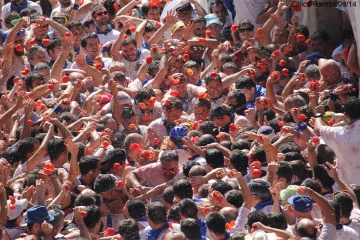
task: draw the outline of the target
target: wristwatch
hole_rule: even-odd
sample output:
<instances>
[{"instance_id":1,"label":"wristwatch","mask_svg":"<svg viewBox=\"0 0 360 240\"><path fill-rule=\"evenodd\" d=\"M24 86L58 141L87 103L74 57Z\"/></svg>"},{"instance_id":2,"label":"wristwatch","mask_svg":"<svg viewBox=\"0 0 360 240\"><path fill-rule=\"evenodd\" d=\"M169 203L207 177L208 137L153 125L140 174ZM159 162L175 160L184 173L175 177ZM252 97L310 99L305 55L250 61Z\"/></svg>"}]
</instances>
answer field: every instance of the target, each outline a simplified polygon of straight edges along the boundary
<instances>
[{"instance_id":1,"label":"wristwatch","mask_svg":"<svg viewBox=\"0 0 360 240\"><path fill-rule=\"evenodd\" d=\"M315 118L322 118L324 116L320 113L316 113L315 116Z\"/></svg>"}]
</instances>

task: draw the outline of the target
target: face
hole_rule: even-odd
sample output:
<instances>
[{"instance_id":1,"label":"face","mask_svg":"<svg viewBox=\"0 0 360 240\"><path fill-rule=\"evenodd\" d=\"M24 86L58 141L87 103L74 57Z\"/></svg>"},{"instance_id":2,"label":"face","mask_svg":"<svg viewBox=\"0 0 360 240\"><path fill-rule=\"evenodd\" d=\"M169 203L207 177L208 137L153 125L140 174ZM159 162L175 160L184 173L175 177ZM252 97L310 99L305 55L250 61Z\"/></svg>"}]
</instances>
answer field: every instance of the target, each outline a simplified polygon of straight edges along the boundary
<instances>
[{"instance_id":1,"label":"face","mask_svg":"<svg viewBox=\"0 0 360 240\"><path fill-rule=\"evenodd\" d=\"M210 81L206 86L207 91L212 98L217 98L221 96L222 92L222 85L220 81Z\"/></svg>"},{"instance_id":2,"label":"face","mask_svg":"<svg viewBox=\"0 0 360 240\"><path fill-rule=\"evenodd\" d=\"M137 49L135 45L133 44L130 44L122 46L122 54L124 58L131 62L135 61L136 59L136 53Z\"/></svg>"},{"instance_id":3,"label":"face","mask_svg":"<svg viewBox=\"0 0 360 240\"><path fill-rule=\"evenodd\" d=\"M216 118L213 119L213 121L217 127L222 127L226 125L228 122L229 124L230 118L230 116L224 115L224 116Z\"/></svg>"},{"instance_id":4,"label":"face","mask_svg":"<svg viewBox=\"0 0 360 240\"><path fill-rule=\"evenodd\" d=\"M253 97L254 91L251 90L247 88L241 88L241 89L243 92L246 98L247 103L248 102L251 101Z\"/></svg>"},{"instance_id":5,"label":"face","mask_svg":"<svg viewBox=\"0 0 360 240\"><path fill-rule=\"evenodd\" d=\"M47 24L43 24L38 27L36 27L34 31L34 36L35 34L36 39L42 40L42 39L46 38L46 37L48 33L48 26Z\"/></svg>"},{"instance_id":6,"label":"face","mask_svg":"<svg viewBox=\"0 0 360 240\"><path fill-rule=\"evenodd\" d=\"M207 120L209 114L209 110L205 107L194 107L194 112L195 120L198 121L200 120L205 121Z\"/></svg>"},{"instance_id":7,"label":"face","mask_svg":"<svg viewBox=\"0 0 360 240\"><path fill-rule=\"evenodd\" d=\"M254 37L254 27L248 24L244 24L246 25L241 25L238 30L239 31L239 35L242 41L244 41Z\"/></svg>"},{"instance_id":8,"label":"face","mask_svg":"<svg viewBox=\"0 0 360 240\"><path fill-rule=\"evenodd\" d=\"M321 73L321 78L326 82L331 85L337 82L337 74L335 74L332 68L328 66L326 67L319 67L320 75Z\"/></svg>"},{"instance_id":9,"label":"face","mask_svg":"<svg viewBox=\"0 0 360 240\"><path fill-rule=\"evenodd\" d=\"M176 125L175 122L175 120L181 119L180 118L182 114L182 111L174 107L168 111L165 110L164 112L165 118L168 123L172 125Z\"/></svg>"},{"instance_id":10,"label":"face","mask_svg":"<svg viewBox=\"0 0 360 240\"><path fill-rule=\"evenodd\" d=\"M137 133L137 129L133 128L130 128L130 124L134 124L138 129L139 124L139 120L137 115L135 115L127 119L123 119L123 125L126 130L131 132L133 133Z\"/></svg>"},{"instance_id":11,"label":"face","mask_svg":"<svg viewBox=\"0 0 360 240\"><path fill-rule=\"evenodd\" d=\"M187 92L187 84L185 83L181 83L174 85L175 84L171 84L171 89L173 90L177 90L179 93L178 97L181 99L185 97Z\"/></svg>"},{"instance_id":12,"label":"face","mask_svg":"<svg viewBox=\"0 0 360 240\"><path fill-rule=\"evenodd\" d=\"M162 161L161 164L162 169L161 171L163 176L164 176L166 180L171 180L179 171L178 163L175 161Z\"/></svg>"},{"instance_id":13,"label":"face","mask_svg":"<svg viewBox=\"0 0 360 240\"><path fill-rule=\"evenodd\" d=\"M218 38L220 36L221 28L218 24L214 23L210 24L207 28L208 31L209 29L211 33L211 37L216 38Z\"/></svg>"},{"instance_id":14,"label":"face","mask_svg":"<svg viewBox=\"0 0 360 240\"><path fill-rule=\"evenodd\" d=\"M186 24L184 25L188 24L193 16L193 9L192 11L185 13L178 13L178 18Z\"/></svg>"},{"instance_id":15,"label":"face","mask_svg":"<svg viewBox=\"0 0 360 240\"><path fill-rule=\"evenodd\" d=\"M182 40L184 33L184 29L185 31L184 27L181 27L179 28L173 33L172 38L175 39Z\"/></svg>"},{"instance_id":16,"label":"face","mask_svg":"<svg viewBox=\"0 0 360 240\"><path fill-rule=\"evenodd\" d=\"M326 44L322 39L317 39L319 40L313 40L312 39L311 44L313 51L314 52L319 52L323 54L327 53L326 52L327 45Z\"/></svg>"},{"instance_id":17,"label":"face","mask_svg":"<svg viewBox=\"0 0 360 240\"><path fill-rule=\"evenodd\" d=\"M148 14L145 17L146 19L151 20L159 21L160 19L160 8L156 6L152 7L150 7L149 10Z\"/></svg>"},{"instance_id":18,"label":"face","mask_svg":"<svg viewBox=\"0 0 360 240\"><path fill-rule=\"evenodd\" d=\"M54 60L56 60L60 54L62 50L61 44L60 46L55 46L54 50L52 52L50 49L49 53L50 57Z\"/></svg>"},{"instance_id":19,"label":"face","mask_svg":"<svg viewBox=\"0 0 360 240\"><path fill-rule=\"evenodd\" d=\"M205 51L205 47L199 46L193 46L189 48L189 54L192 59L196 61L201 60L203 56Z\"/></svg>"},{"instance_id":20,"label":"face","mask_svg":"<svg viewBox=\"0 0 360 240\"><path fill-rule=\"evenodd\" d=\"M86 40L87 44L86 45L85 52L88 56L90 58L94 58L98 55L100 50L99 47L99 43L100 43L98 38L90 38Z\"/></svg>"},{"instance_id":21,"label":"face","mask_svg":"<svg viewBox=\"0 0 360 240\"><path fill-rule=\"evenodd\" d=\"M114 119L111 119L107 122L106 127L112 129L117 129L117 125Z\"/></svg>"},{"instance_id":22,"label":"face","mask_svg":"<svg viewBox=\"0 0 360 240\"><path fill-rule=\"evenodd\" d=\"M90 23L88 27L85 27L86 34L87 33L93 33L95 30L97 25L94 23L91 24Z\"/></svg>"},{"instance_id":23,"label":"face","mask_svg":"<svg viewBox=\"0 0 360 240\"><path fill-rule=\"evenodd\" d=\"M206 36L205 31L206 33L206 26L205 22L201 22L197 23L194 23L194 27L193 31L195 36L198 37L204 37Z\"/></svg>"},{"instance_id":24,"label":"face","mask_svg":"<svg viewBox=\"0 0 360 240\"><path fill-rule=\"evenodd\" d=\"M85 30L83 28L79 27L73 27L69 30L72 32L74 41L74 45L75 47L79 47L81 44L81 40L85 35Z\"/></svg>"},{"instance_id":25,"label":"face","mask_svg":"<svg viewBox=\"0 0 360 240\"><path fill-rule=\"evenodd\" d=\"M226 19L227 10L226 9L223 4L218 4L220 5L215 5L211 7L212 11L217 17L221 22L225 23Z\"/></svg>"},{"instance_id":26,"label":"face","mask_svg":"<svg viewBox=\"0 0 360 240\"><path fill-rule=\"evenodd\" d=\"M50 79L50 69L40 69L36 71L40 73L44 76L45 79L45 82L48 82Z\"/></svg>"},{"instance_id":27,"label":"face","mask_svg":"<svg viewBox=\"0 0 360 240\"><path fill-rule=\"evenodd\" d=\"M232 75L232 74L236 73L236 70L233 68L228 68L223 71L223 72L228 75Z\"/></svg>"},{"instance_id":28,"label":"face","mask_svg":"<svg viewBox=\"0 0 360 240\"><path fill-rule=\"evenodd\" d=\"M272 42L278 44L283 44L287 42L287 39L288 35L286 30L278 28L279 27L275 27L274 32L273 30Z\"/></svg>"},{"instance_id":29,"label":"face","mask_svg":"<svg viewBox=\"0 0 360 240\"><path fill-rule=\"evenodd\" d=\"M46 53L43 51L38 51L38 52L34 54L34 58L33 60L29 60L29 63L33 66L34 66L39 63L46 63Z\"/></svg>"},{"instance_id":30,"label":"face","mask_svg":"<svg viewBox=\"0 0 360 240\"><path fill-rule=\"evenodd\" d=\"M188 73L186 68L185 70L184 68L183 74L187 82L191 84L196 85L198 82L200 78L200 73L199 69L195 68L191 68L193 74L192 75L191 77Z\"/></svg>"},{"instance_id":31,"label":"face","mask_svg":"<svg viewBox=\"0 0 360 240\"><path fill-rule=\"evenodd\" d=\"M108 11L104 8L105 9L98 10L94 15L94 20L98 26L106 26L109 22L109 11Z\"/></svg>"},{"instance_id":32,"label":"face","mask_svg":"<svg viewBox=\"0 0 360 240\"><path fill-rule=\"evenodd\" d=\"M151 31L153 32L147 32L143 34L143 38L146 43L148 43L150 39L154 34L156 31Z\"/></svg>"}]
</instances>

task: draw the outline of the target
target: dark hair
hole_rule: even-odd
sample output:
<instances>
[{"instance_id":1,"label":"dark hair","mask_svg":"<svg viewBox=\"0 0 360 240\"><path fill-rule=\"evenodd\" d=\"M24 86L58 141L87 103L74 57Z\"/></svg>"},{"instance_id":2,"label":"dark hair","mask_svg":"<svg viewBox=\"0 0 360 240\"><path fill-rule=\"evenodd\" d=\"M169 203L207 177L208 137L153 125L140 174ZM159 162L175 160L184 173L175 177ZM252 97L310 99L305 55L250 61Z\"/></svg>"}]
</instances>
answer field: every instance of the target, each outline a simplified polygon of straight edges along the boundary
<instances>
[{"instance_id":1,"label":"dark hair","mask_svg":"<svg viewBox=\"0 0 360 240\"><path fill-rule=\"evenodd\" d=\"M45 80L44 76L43 75L43 74L36 72L32 72L26 76L25 81L25 86L27 90L28 91L33 88L33 82L38 79L43 80Z\"/></svg>"},{"instance_id":2,"label":"dark hair","mask_svg":"<svg viewBox=\"0 0 360 240\"><path fill-rule=\"evenodd\" d=\"M100 158L99 157L90 155L91 156L85 156L80 159L79 164L79 168L81 175L85 175L89 172L91 171L95 171L98 167L98 163L100 162Z\"/></svg>"},{"instance_id":3,"label":"dark hair","mask_svg":"<svg viewBox=\"0 0 360 240\"><path fill-rule=\"evenodd\" d=\"M123 220L119 223L118 230L119 234L121 235L123 240L140 240L139 229L138 225L134 220L130 219L125 219L127 220Z\"/></svg>"},{"instance_id":4,"label":"dark hair","mask_svg":"<svg viewBox=\"0 0 360 240\"><path fill-rule=\"evenodd\" d=\"M79 194L76 198L74 204L74 206L87 206L96 205L96 200L92 195L88 194Z\"/></svg>"},{"instance_id":5,"label":"dark hair","mask_svg":"<svg viewBox=\"0 0 360 240\"><path fill-rule=\"evenodd\" d=\"M185 64L184 62L183 69L191 68L195 68L200 71L201 69L200 64L192 60L187 61Z\"/></svg>"},{"instance_id":6,"label":"dark hair","mask_svg":"<svg viewBox=\"0 0 360 240\"><path fill-rule=\"evenodd\" d=\"M172 205L173 204L174 194L173 188L174 187L170 186L166 188L165 189L163 192L163 196L162 194L164 201L165 199L165 202Z\"/></svg>"},{"instance_id":7,"label":"dark hair","mask_svg":"<svg viewBox=\"0 0 360 240\"><path fill-rule=\"evenodd\" d=\"M217 181L212 184L211 187L214 191L218 191L219 192L223 195L225 195L225 193L231 190L232 190L232 186L227 182L225 182L221 180L219 181Z\"/></svg>"},{"instance_id":8,"label":"dark hair","mask_svg":"<svg viewBox=\"0 0 360 240\"><path fill-rule=\"evenodd\" d=\"M321 194L321 187L319 183L313 179L311 178L307 178L302 182L302 186L304 186L308 187L319 194Z\"/></svg>"},{"instance_id":9,"label":"dark hair","mask_svg":"<svg viewBox=\"0 0 360 240\"><path fill-rule=\"evenodd\" d=\"M225 194L226 200L228 202L232 205L236 207L236 208L240 208L243 204L244 200L243 198L242 191L237 189L232 189Z\"/></svg>"},{"instance_id":10,"label":"dark hair","mask_svg":"<svg viewBox=\"0 0 360 240\"><path fill-rule=\"evenodd\" d=\"M172 205L168 211L168 217L167 215L168 220L172 222L179 223L181 219L180 209L179 209L178 205L173 205L173 207Z\"/></svg>"},{"instance_id":11,"label":"dark hair","mask_svg":"<svg viewBox=\"0 0 360 240\"><path fill-rule=\"evenodd\" d=\"M219 134L219 132L218 128L214 122L210 121L204 121L204 122L200 124L197 130L201 132L201 133L205 135L205 134L209 134L215 137ZM216 143L216 140L215 141Z\"/></svg>"},{"instance_id":12,"label":"dark hair","mask_svg":"<svg viewBox=\"0 0 360 240\"><path fill-rule=\"evenodd\" d=\"M127 107L123 107L121 111L121 117L124 119L129 119L134 116L136 115L136 114L132 108L133 107L131 107L125 106Z\"/></svg>"},{"instance_id":13,"label":"dark hair","mask_svg":"<svg viewBox=\"0 0 360 240\"><path fill-rule=\"evenodd\" d=\"M72 27L81 28L83 30L84 30L84 26L80 23L82 22L76 21L70 21L72 22L68 22L66 25L66 28L70 30L71 30Z\"/></svg>"},{"instance_id":14,"label":"dark hair","mask_svg":"<svg viewBox=\"0 0 360 240\"><path fill-rule=\"evenodd\" d=\"M215 107L210 111L209 118L211 120L213 120L215 118L220 118L226 115L227 116L231 117L231 109L228 107L224 105L220 105Z\"/></svg>"},{"instance_id":15,"label":"dark hair","mask_svg":"<svg viewBox=\"0 0 360 240\"><path fill-rule=\"evenodd\" d=\"M125 163L126 159L126 154L124 150L118 149L114 149L107 151L106 156L104 160L105 162L108 161L109 161L109 165L112 169L115 163L120 163L118 164L123 165Z\"/></svg>"},{"instance_id":16,"label":"dark hair","mask_svg":"<svg viewBox=\"0 0 360 240\"><path fill-rule=\"evenodd\" d=\"M222 152L217 149L208 149L206 152L205 157L207 165L208 163L213 169L217 168L221 168L224 167L224 156Z\"/></svg>"},{"instance_id":17,"label":"dark hair","mask_svg":"<svg viewBox=\"0 0 360 240\"><path fill-rule=\"evenodd\" d=\"M209 110L211 109L211 103L208 99L204 98L203 98L196 100L195 105L195 107L204 107Z\"/></svg>"},{"instance_id":18,"label":"dark hair","mask_svg":"<svg viewBox=\"0 0 360 240\"><path fill-rule=\"evenodd\" d=\"M351 212L353 209L353 200L350 194L349 194L345 192L338 192L334 197L334 201L340 206L341 212L342 217L350 217L351 213Z\"/></svg>"},{"instance_id":19,"label":"dark hair","mask_svg":"<svg viewBox=\"0 0 360 240\"><path fill-rule=\"evenodd\" d=\"M286 182L286 183L291 184L293 175L293 170L291 166L288 162L282 161L281 161L279 165L279 167L276 173L279 179L280 178L285 178Z\"/></svg>"},{"instance_id":20,"label":"dark hair","mask_svg":"<svg viewBox=\"0 0 360 240\"><path fill-rule=\"evenodd\" d=\"M246 98L244 92L240 89L235 89L231 91L230 91L227 96L227 98L235 98L236 100L236 102L238 106L242 106L246 104Z\"/></svg>"},{"instance_id":21,"label":"dark hair","mask_svg":"<svg viewBox=\"0 0 360 240\"><path fill-rule=\"evenodd\" d=\"M20 14L14 11L11 11L5 14L5 18L4 20L5 24L11 25L11 21L15 19L17 19L21 17Z\"/></svg>"},{"instance_id":22,"label":"dark hair","mask_svg":"<svg viewBox=\"0 0 360 240\"><path fill-rule=\"evenodd\" d=\"M196 23L201 23L202 22L206 24L206 19L203 17L197 16L199 17L195 17L190 20L191 22Z\"/></svg>"},{"instance_id":23,"label":"dark hair","mask_svg":"<svg viewBox=\"0 0 360 240\"><path fill-rule=\"evenodd\" d=\"M58 38L52 38L50 41L50 43L46 48L47 53L49 54L50 49L52 51L54 51L55 47L60 46L61 46L61 40Z\"/></svg>"},{"instance_id":24,"label":"dark hair","mask_svg":"<svg viewBox=\"0 0 360 240\"><path fill-rule=\"evenodd\" d=\"M132 44L136 47L137 47L137 43L134 37L130 36L129 35L126 39L125 38L121 44L121 46L126 46Z\"/></svg>"},{"instance_id":25,"label":"dark hair","mask_svg":"<svg viewBox=\"0 0 360 240\"><path fill-rule=\"evenodd\" d=\"M238 80L236 81L235 85L236 89L240 89L245 88L250 90L253 86L255 89L256 85L256 84L253 79L248 76L240 76Z\"/></svg>"},{"instance_id":26,"label":"dark hair","mask_svg":"<svg viewBox=\"0 0 360 240\"><path fill-rule=\"evenodd\" d=\"M160 61L154 60L153 60L151 64L148 67L148 74L153 77L155 77L156 76L155 71L159 69L159 67Z\"/></svg>"},{"instance_id":27,"label":"dark hair","mask_svg":"<svg viewBox=\"0 0 360 240\"><path fill-rule=\"evenodd\" d=\"M321 144L316 147L316 154L318 163L320 164L328 162L332 164L333 164L336 156L335 153L328 145L324 144Z\"/></svg>"},{"instance_id":28,"label":"dark hair","mask_svg":"<svg viewBox=\"0 0 360 240\"><path fill-rule=\"evenodd\" d=\"M163 161L165 162L169 162L174 161L178 162L179 160L177 153L175 151L167 150L165 152L164 150L160 157L160 161L163 162Z\"/></svg>"},{"instance_id":29,"label":"dark hair","mask_svg":"<svg viewBox=\"0 0 360 240\"><path fill-rule=\"evenodd\" d=\"M232 151L235 150L250 150L250 142L246 140L242 139L240 139L232 143L231 149Z\"/></svg>"},{"instance_id":30,"label":"dark hair","mask_svg":"<svg viewBox=\"0 0 360 240\"><path fill-rule=\"evenodd\" d=\"M98 40L100 44L100 41L98 35L94 33L89 33L87 34L82 38L81 43L82 48L86 48L87 44L87 40L93 38L99 39Z\"/></svg>"},{"instance_id":31,"label":"dark hair","mask_svg":"<svg viewBox=\"0 0 360 240\"><path fill-rule=\"evenodd\" d=\"M226 222L225 218L221 213L217 212L211 212L206 218L206 224L209 230L210 230L216 234L217 235L224 234L226 230L225 229Z\"/></svg>"},{"instance_id":32,"label":"dark hair","mask_svg":"<svg viewBox=\"0 0 360 240\"><path fill-rule=\"evenodd\" d=\"M311 41L318 40L322 40L326 43L329 42L330 38L328 33L327 32L322 30L319 30L315 32L311 35Z\"/></svg>"},{"instance_id":33,"label":"dark hair","mask_svg":"<svg viewBox=\"0 0 360 240\"><path fill-rule=\"evenodd\" d=\"M188 218L181 221L181 223L180 228L181 226L181 232L183 232L185 234L186 238L190 240L195 239L199 239L201 236L201 231L200 226L197 220L193 218Z\"/></svg>"},{"instance_id":34,"label":"dark hair","mask_svg":"<svg viewBox=\"0 0 360 240\"><path fill-rule=\"evenodd\" d=\"M152 202L148 207L148 218L155 224L165 223L166 221L166 208L159 202Z\"/></svg>"},{"instance_id":35,"label":"dark hair","mask_svg":"<svg viewBox=\"0 0 360 240\"><path fill-rule=\"evenodd\" d=\"M314 174L314 178L319 180L323 188L327 188L331 189L334 183L335 183L334 179L329 176L325 169L325 167L328 167L324 164L320 164L320 165L315 166L313 170Z\"/></svg>"},{"instance_id":36,"label":"dark hair","mask_svg":"<svg viewBox=\"0 0 360 240\"><path fill-rule=\"evenodd\" d=\"M200 163L193 161L190 161L186 162L183 166L183 174L187 177L189 177L189 173L192 167L197 165L200 166Z\"/></svg>"},{"instance_id":37,"label":"dark hair","mask_svg":"<svg viewBox=\"0 0 360 240\"><path fill-rule=\"evenodd\" d=\"M278 229L282 230L286 230L287 228L287 221L283 214L282 214L278 212L272 212L268 214L269 223L269 227Z\"/></svg>"},{"instance_id":38,"label":"dark hair","mask_svg":"<svg viewBox=\"0 0 360 240\"><path fill-rule=\"evenodd\" d=\"M309 177L312 177L312 171L309 169L307 169L306 164L301 160L294 160L290 162L291 167L293 171L293 175L297 177L300 180L298 181L302 181Z\"/></svg>"},{"instance_id":39,"label":"dark hair","mask_svg":"<svg viewBox=\"0 0 360 240\"><path fill-rule=\"evenodd\" d=\"M207 85L212 81L216 81L220 83L222 83L221 76L217 73L216 72L217 76L214 78L213 79L210 75L212 74L210 73L208 73L205 77L205 84Z\"/></svg>"},{"instance_id":40,"label":"dark hair","mask_svg":"<svg viewBox=\"0 0 360 240\"><path fill-rule=\"evenodd\" d=\"M53 138L49 140L48 146L47 150L51 161L53 161L57 159L61 154L66 152L67 149L65 145L65 140L62 138Z\"/></svg>"},{"instance_id":41,"label":"dark hair","mask_svg":"<svg viewBox=\"0 0 360 240\"><path fill-rule=\"evenodd\" d=\"M263 146L259 146L255 148L254 154L254 158L262 163L266 163L266 154Z\"/></svg>"},{"instance_id":42,"label":"dark hair","mask_svg":"<svg viewBox=\"0 0 360 240\"><path fill-rule=\"evenodd\" d=\"M39 143L35 138L31 137L28 137L23 139L18 142L17 151L17 155L18 155L21 162L24 163L27 159L27 154L32 152L36 149L35 148L34 144L39 144Z\"/></svg>"},{"instance_id":43,"label":"dark hair","mask_svg":"<svg viewBox=\"0 0 360 240\"><path fill-rule=\"evenodd\" d=\"M109 190L112 186L115 187L115 183L116 179L112 174L101 174L97 176L94 183L94 191L99 194L100 194Z\"/></svg>"},{"instance_id":44,"label":"dark hair","mask_svg":"<svg viewBox=\"0 0 360 240\"><path fill-rule=\"evenodd\" d=\"M151 97L155 97L155 93L153 89L145 88L141 88L143 89L140 89L137 93L135 97L137 103L143 102L147 100L150 100Z\"/></svg>"},{"instance_id":45,"label":"dark hair","mask_svg":"<svg viewBox=\"0 0 360 240\"><path fill-rule=\"evenodd\" d=\"M355 119L360 118L360 110L359 112L360 106L360 99L359 99L355 97L352 97L346 100L344 107L344 111L350 118L350 119L354 120Z\"/></svg>"},{"instance_id":46,"label":"dark hair","mask_svg":"<svg viewBox=\"0 0 360 240\"><path fill-rule=\"evenodd\" d=\"M138 219L141 218L146 215L146 212L145 205L141 200L137 199L130 199L127 205L127 209L130 216L131 217L134 219Z\"/></svg>"},{"instance_id":47,"label":"dark hair","mask_svg":"<svg viewBox=\"0 0 360 240\"><path fill-rule=\"evenodd\" d=\"M182 103L180 99L175 97L168 97L167 99L169 102L169 104L165 104L165 106L163 106L165 112L166 111L170 111L174 108L178 110L179 110L183 111L183 107Z\"/></svg>"},{"instance_id":48,"label":"dark hair","mask_svg":"<svg viewBox=\"0 0 360 240\"><path fill-rule=\"evenodd\" d=\"M181 199L190 198L192 198L193 194L191 182L187 179L181 179L177 181L176 181L174 185L173 186L174 195L175 195Z\"/></svg>"},{"instance_id":49,"label":"dark hair","mask_svg":"<svg viewBox=\"0 0 360 240\"><path fill-rule=\"evenodd\" d=\"M280 152L286 154L284 153L291 152L296 152L301 153L301 150L299 146L294 142L286 142L288 143L281 144L278 149L279 149Z\"/></svg>"},{"instance_id":50,"label":"dark hair","mask_svg":"<svg viewBox=\"0 0 360 240\"><path fill-rule=\"evenodd\" d=\"M230 163L232 164L236 171L241 172L241 173L247 171L249 158L248 157L245 153L240 150L236 149L232 151L230 155Z\"/></svg>"},{"instance_id":51,"label":"dark hair","mask_svg":"<svg viewBox=\"0 0 360 240\"><path fill-rule=\"evenodd\" d=\"M249 213L248 216L247 224L249 228L252 228L253 223L258 222L259 222L267 226L269 225L269 217L264 212L256 210ZM249 231L250 233L250 230Z\"/></svg>"},{"instance_id":52,"label":"dark hair","mask_svg":"<svg viewBox=\"0 0 360 240\"><path fill-rule=\"evenodd\" d=\"M269 190L270 186L269 182L266 181L262 179L252 179L248 184L248 186L252 194L257 195L257 196L261 201L265 201L270 199L272 198L271 194Z\"/></svg>"},{"instance_id":53,"label":"dark hair","mask_svg":"<svg viewBox=\"0 0 360 240\"><path fill-rule=\"evenodd\" d=\"M186 218L197 218L198 210L196 203L191 199L189 198L185 198L187 199L182 199L178 205L180 210L181 215L182 215Z\"/></svg>"},{"instance_id":54,"label":"dark hair","mask_svg":"<svg viewBox=\"0 0 360 240\"><path fill-rule=\"evenodd\" d=\"M336 202L333 200L329 200L329 202L334 209L335 211L335 217L336 223L340 223L340 219L341 215L340 217L341 212L340 205Z\"/></svg>"},{"instance_id":55,"label":"dark hair","mask_svg":"<svg viewBox=\"0 0 360 240\"><path fill-rule=\"evenodd\" d=\"M307 40L309 37L309 31L307 26L302 25L298 25L297 28L296 32L299 33L303 34Z\"/></svg>"},{"instance_id":56,"label":"dark hair","mask_svg":"<svg viewBox=\"0 0 360 240\"><path fill-rule=\"evenodd\" d=\"M93 229L100 220L101 218L101 211L97 206L93 205L89 206L87 206L85 207L85 211L88 213L86 217L83 218L85 224L87 228Z\"/></svg>"}]
</instances>

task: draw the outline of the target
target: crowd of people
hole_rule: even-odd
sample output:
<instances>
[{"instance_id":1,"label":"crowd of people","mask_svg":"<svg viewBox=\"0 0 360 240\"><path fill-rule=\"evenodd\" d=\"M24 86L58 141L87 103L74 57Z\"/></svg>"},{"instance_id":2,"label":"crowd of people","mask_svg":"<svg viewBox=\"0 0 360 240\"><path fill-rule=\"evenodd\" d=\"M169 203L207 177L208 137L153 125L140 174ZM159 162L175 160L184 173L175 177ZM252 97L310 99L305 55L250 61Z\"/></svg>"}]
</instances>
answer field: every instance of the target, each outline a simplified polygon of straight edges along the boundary
<instances>
[{"instance_id":1,"label":"crowd of people","mask_svg":"<svg viewBox=\"0 0 360 240\"><path fill-rule=\"evenodd\" d=\"M306 12L313 8L312 1L269 0L42 0L9 0L1 3L0 102L0 239L45 239L200 240L287 239L360 240L360 160L360 105L358 79L360 75L356 39L345 9L338 9L343 15L341 39L331 39L333 29L313 29L316 24L306 25ZM317 10L320 16L326 13L326 8Z\"/></svg>"}]
</instances>

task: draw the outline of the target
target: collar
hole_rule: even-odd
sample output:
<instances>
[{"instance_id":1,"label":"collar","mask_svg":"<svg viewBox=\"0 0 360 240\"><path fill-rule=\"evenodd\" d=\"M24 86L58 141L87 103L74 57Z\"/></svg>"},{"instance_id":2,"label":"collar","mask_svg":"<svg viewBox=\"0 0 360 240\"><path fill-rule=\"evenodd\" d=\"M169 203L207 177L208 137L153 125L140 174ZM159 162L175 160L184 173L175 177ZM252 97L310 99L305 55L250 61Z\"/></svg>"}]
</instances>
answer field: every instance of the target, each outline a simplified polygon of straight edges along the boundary
<instances>
[{"instance_id":1,"label":"collar","mask_svg":"<svg viewBox=\"0 0 360 240\"><path fill-rule=\"evenodd\" d=\"M152 230L152 229L147 232L147 240L157 240L161 233L164 229L169 228L169 222L167 221L163 226L156 230Z\"/></svg>"},{"instance_id":2,"label":"collar","mask_svg":"<svg viewBox=\"0 0 360 240\"><path fill-rule=\"evenodd\" d=\"M275 204L273 203L275 202L271 199L264 201L257 204L254 208L258 211L262 209L267 206Z\"/></svg>"},{"instance_id":3,"label":"collar","mask_svg":"<svg viewBox=\"0 0 360 240\"><path fill-rule=\"evenodd\" d=\"M143 40L142 44L142 48L149 50L150 50L150 49L147 43Z\"/></svg>"},{"instance_id":4,"label":"collar","mask_svg":"<svg viewBox=\"0 0 360 240\"><path fill-rule=\"evenodd\" d=\"M223 96L223 94L220 95L220 96L216 98L212 98L212 101L216 103L216 101L222 98Z\"/></svg>"},{"instance_id":5,"label":"collar","mask_svg":"<svg viewBox=\"0 0 360 240\"><path fill-rule=\"evenodd\" d=\"M197 154L190 157L192 158L189 160L194 160L202 156L199 154Z\"/></svg>"},{"instance_id":6,"label":"collar","mask_svg":"<svg viewBox=\"0 0 360 240\"><path fill-rule=\"evenodd\" d=\"M336 224L336 230L341 230L343 228L343 224Z\"/></svg>"},{"instance_id":7,"label":"collar","mask_svg":"<svg viewBox=\"0 0 360 240\"><path fill-rule=\"evenodd\" d=\"M351 218L350 221L346 224L343 223L343 225L347 226L351 224L352 222Z\"/></svg>"},{"instance_id":8,"label":"collar","mask_svg":"<svg viewBox=\"0 0 360 240\"><path fill-rule=\"evenodd\" d=\"M93 66L95 62L89 59L87 55L86 55L85 59L86 61L89 66ZM104 69L105 66L103 60L102 62L102 66Z\"/></svg>"},{"instance_id":9,"label":"collar","mask_svg":"<svg viewBox=\"0 0 360 240\"><path fill-rule=\"evenodd\" d=\"M323 196L334 193L334 192L335 191L331 190L323 193L320 194Z\"/></svg>"},{"instance_id":10,"label":"collar","mask_svg":"<svg viewBox=\"0 0 360 240\"><path fill-rule=\"evenodd\" d=\"M198 82L196 85L197 86L201 86L202 84L202 80L200 78Z\"/></svg>"},{"instance_id":11,"label":"collar","mask_svg":"<svg viewBox=\"0 0 360 240\"><path fill-rule=\"evenodd\" d=\"M166 120L164 116L163 115L161 119L163 122L164 126L166 129L167 134L169 137L170 133L171 129L172 129L168 122Z\"/></svg>"},{"instance_id":12,"label":"collar","mask_svg":"<svg viewBox=\"0 0 360 240\"><path fill-rule=\"evenodd\" d=\"M95 34L100 35L98 34L102 34L106 36L106 35L112 31L112 29L110 25L108 25L106 30L104 31L106 32L101 32L98 28L98 26L95 30Z\"/></svg>"}]
</instances>

